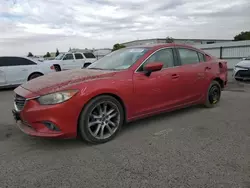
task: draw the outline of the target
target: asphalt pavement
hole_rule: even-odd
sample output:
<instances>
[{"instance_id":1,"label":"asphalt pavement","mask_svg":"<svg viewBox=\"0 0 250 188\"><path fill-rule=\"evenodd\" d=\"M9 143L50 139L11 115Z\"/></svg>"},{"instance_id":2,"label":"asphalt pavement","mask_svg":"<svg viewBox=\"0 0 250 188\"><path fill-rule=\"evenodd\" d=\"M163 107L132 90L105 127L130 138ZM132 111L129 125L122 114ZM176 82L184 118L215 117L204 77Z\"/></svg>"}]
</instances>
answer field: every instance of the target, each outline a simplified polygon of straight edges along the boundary
<instances>
[{"instance_id":1,"label":"asphalt pavement","mask_svg":"<svg viewBox=\"0 0 250 188\"><path fill-rule=\"evenodd\" d=\"M102 145L88 145L77 139L63 140L56 140L35 138L25 135L16 127L12 118L11 110L13 105L13 90L0 90L0 188L10 187L27 188L45 187L66 188L106 188L149 187L172 188L179 187L239 188L250 188L250 180L250 86L244 84L230 83L227 89L223 92L220 105L212 109L208 109L198 106L160 115L131 123L125 126L121 132L114 140Z\"/></svg>"}]
</instances>

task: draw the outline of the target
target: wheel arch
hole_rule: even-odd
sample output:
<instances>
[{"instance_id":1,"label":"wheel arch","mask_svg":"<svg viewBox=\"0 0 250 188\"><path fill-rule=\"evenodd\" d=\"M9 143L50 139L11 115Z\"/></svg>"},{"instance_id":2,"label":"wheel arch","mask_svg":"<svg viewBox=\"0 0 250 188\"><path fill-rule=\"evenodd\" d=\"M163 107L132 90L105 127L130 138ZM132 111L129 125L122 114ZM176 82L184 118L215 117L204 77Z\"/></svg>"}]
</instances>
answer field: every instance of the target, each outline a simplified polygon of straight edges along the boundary
<instances>
[{"instance_id":1,"label":"wheel arch","mask_svg":"<svg viewBox=\"0 0 250 188\"><path fill-rule=\"evenodd\" d=\"M82 110L85 108L86 104L90 103L89 102L97 97L104 95L112 96L113 97L121 104L124 111L124 122L128 121L127 120L127 109L125 104L121 97L117 94L109 92L103 92L105 93L101 93L94 96L89 99L83 107ZM81 114L82 113L79 113L77 121L77 135L79 132L79 122Z\"/></svg>"},{"instance_id":2,"label":"wheel arch","mask_svg":"<svg viewBox=\"0 0 250 188\"><path fill-rule=\"evenodd\" d=\"M45 75L43 73L39 71L35 71L35 72L30 73L27 80L29 81L31 76L35 74Z\"/></svg>"},{"instance_id":3,"label":"wheel arch","mask_svg":"<svg viewBox=\"0 0 250 188\"><path fill-rule=\"evenodd\" d=\"M224 81L219 77L214 78L213 80L218 82L223 90L224 86Z\"/></svg>"}]
</instances>

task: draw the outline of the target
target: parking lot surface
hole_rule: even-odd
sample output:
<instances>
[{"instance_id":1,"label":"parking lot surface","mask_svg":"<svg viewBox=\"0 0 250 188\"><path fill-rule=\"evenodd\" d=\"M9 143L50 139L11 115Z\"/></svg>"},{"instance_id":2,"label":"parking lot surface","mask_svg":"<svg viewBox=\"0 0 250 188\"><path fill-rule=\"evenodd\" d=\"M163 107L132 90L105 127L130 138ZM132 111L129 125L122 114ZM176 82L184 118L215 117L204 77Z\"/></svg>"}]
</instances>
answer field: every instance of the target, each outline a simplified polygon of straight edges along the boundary
<instances>
[{"instance_id":1,"label":"parking lot surface","mask_svg":"<svg viewBox=\"0 0 250 188\"><path fill-rule=\"evenodd\" d=\"M121 132L114 140L102 145L87 145L78 139L64 140L57 140L33 138L23 134L15 125L11 115L13 90L0 90L0 187L16 187L20 188L53 187L59 188L74 187L94 188L107 187L123 188L128 187L172 187L201 187L250 188L250 182L250 91L248 86L231 83L223 93L220 105L212 109L206 109L199 106L160 115L131 123L125 126Z\"/></svg>"}]
</instances>

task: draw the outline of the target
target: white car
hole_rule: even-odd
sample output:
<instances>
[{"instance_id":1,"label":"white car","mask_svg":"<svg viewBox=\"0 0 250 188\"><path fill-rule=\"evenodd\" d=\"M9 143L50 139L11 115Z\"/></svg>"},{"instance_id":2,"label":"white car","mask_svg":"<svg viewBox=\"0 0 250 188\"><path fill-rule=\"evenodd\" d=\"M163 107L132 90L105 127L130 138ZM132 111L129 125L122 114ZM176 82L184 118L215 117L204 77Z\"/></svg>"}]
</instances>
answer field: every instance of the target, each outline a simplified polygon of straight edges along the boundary
<instances>
[{"instance_id":1,"label":"white car","mask_svg":"<svg viewBox=\"0 0 250 188\"><path fill-rule=\"evenodd\" d=\"M237 81L250 80L250 56L246 58L243 58L243 60L236 64L233 71L233 76Z\"/></svg>"},{"instance_id":2,"label":"white car","mask_svg":"<svg viewBox=\"0 0 250 188\"><path fill-rule=\"evenodd\" d=\"M62 53L57 56L54 60L48 60L43 62L46 63L51 63L56 64L60 66L59 68L60 70L57 69L57 71L63 70L67 70L80 68L84 68L88 66L97 60L93 53L89 52L69 52L65 53Z\"/></svg>"},{"instance_id":3,"label":"white car","mask_svg":"<svg viewBox=\"0 0 250 188\"><path fill-rule=\"evenodd\" d=\"M25 82L38 77L49 73L56 72L55 67L53 64L45 64L42 62L37 61L27 57L9 56L3 56L1 57L0 58L0 88L7 87L16 86L21 84Z\"/></svg>"}]
</instances>

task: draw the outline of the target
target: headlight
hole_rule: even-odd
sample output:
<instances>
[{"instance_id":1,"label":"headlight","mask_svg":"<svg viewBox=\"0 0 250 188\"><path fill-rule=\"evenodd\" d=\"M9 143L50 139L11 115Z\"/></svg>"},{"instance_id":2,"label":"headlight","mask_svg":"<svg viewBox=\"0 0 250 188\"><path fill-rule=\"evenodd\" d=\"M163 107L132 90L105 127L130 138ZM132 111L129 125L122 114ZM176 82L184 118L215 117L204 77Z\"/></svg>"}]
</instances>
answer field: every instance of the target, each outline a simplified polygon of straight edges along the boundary
<instances>
[{"instance_id":1,"label":"headlight","mask_svg":"<svg viewBox=\"0 0 250 188\"><path fill-rule=\"evenodd\" d=\"M78 91L79 90L69 90L65 91L62 91L53 93L39 97L37 100L40 104L45 105L49 105L56 104L64 102L68 100L75 95Z\"/></svg>"}]
</instances>

